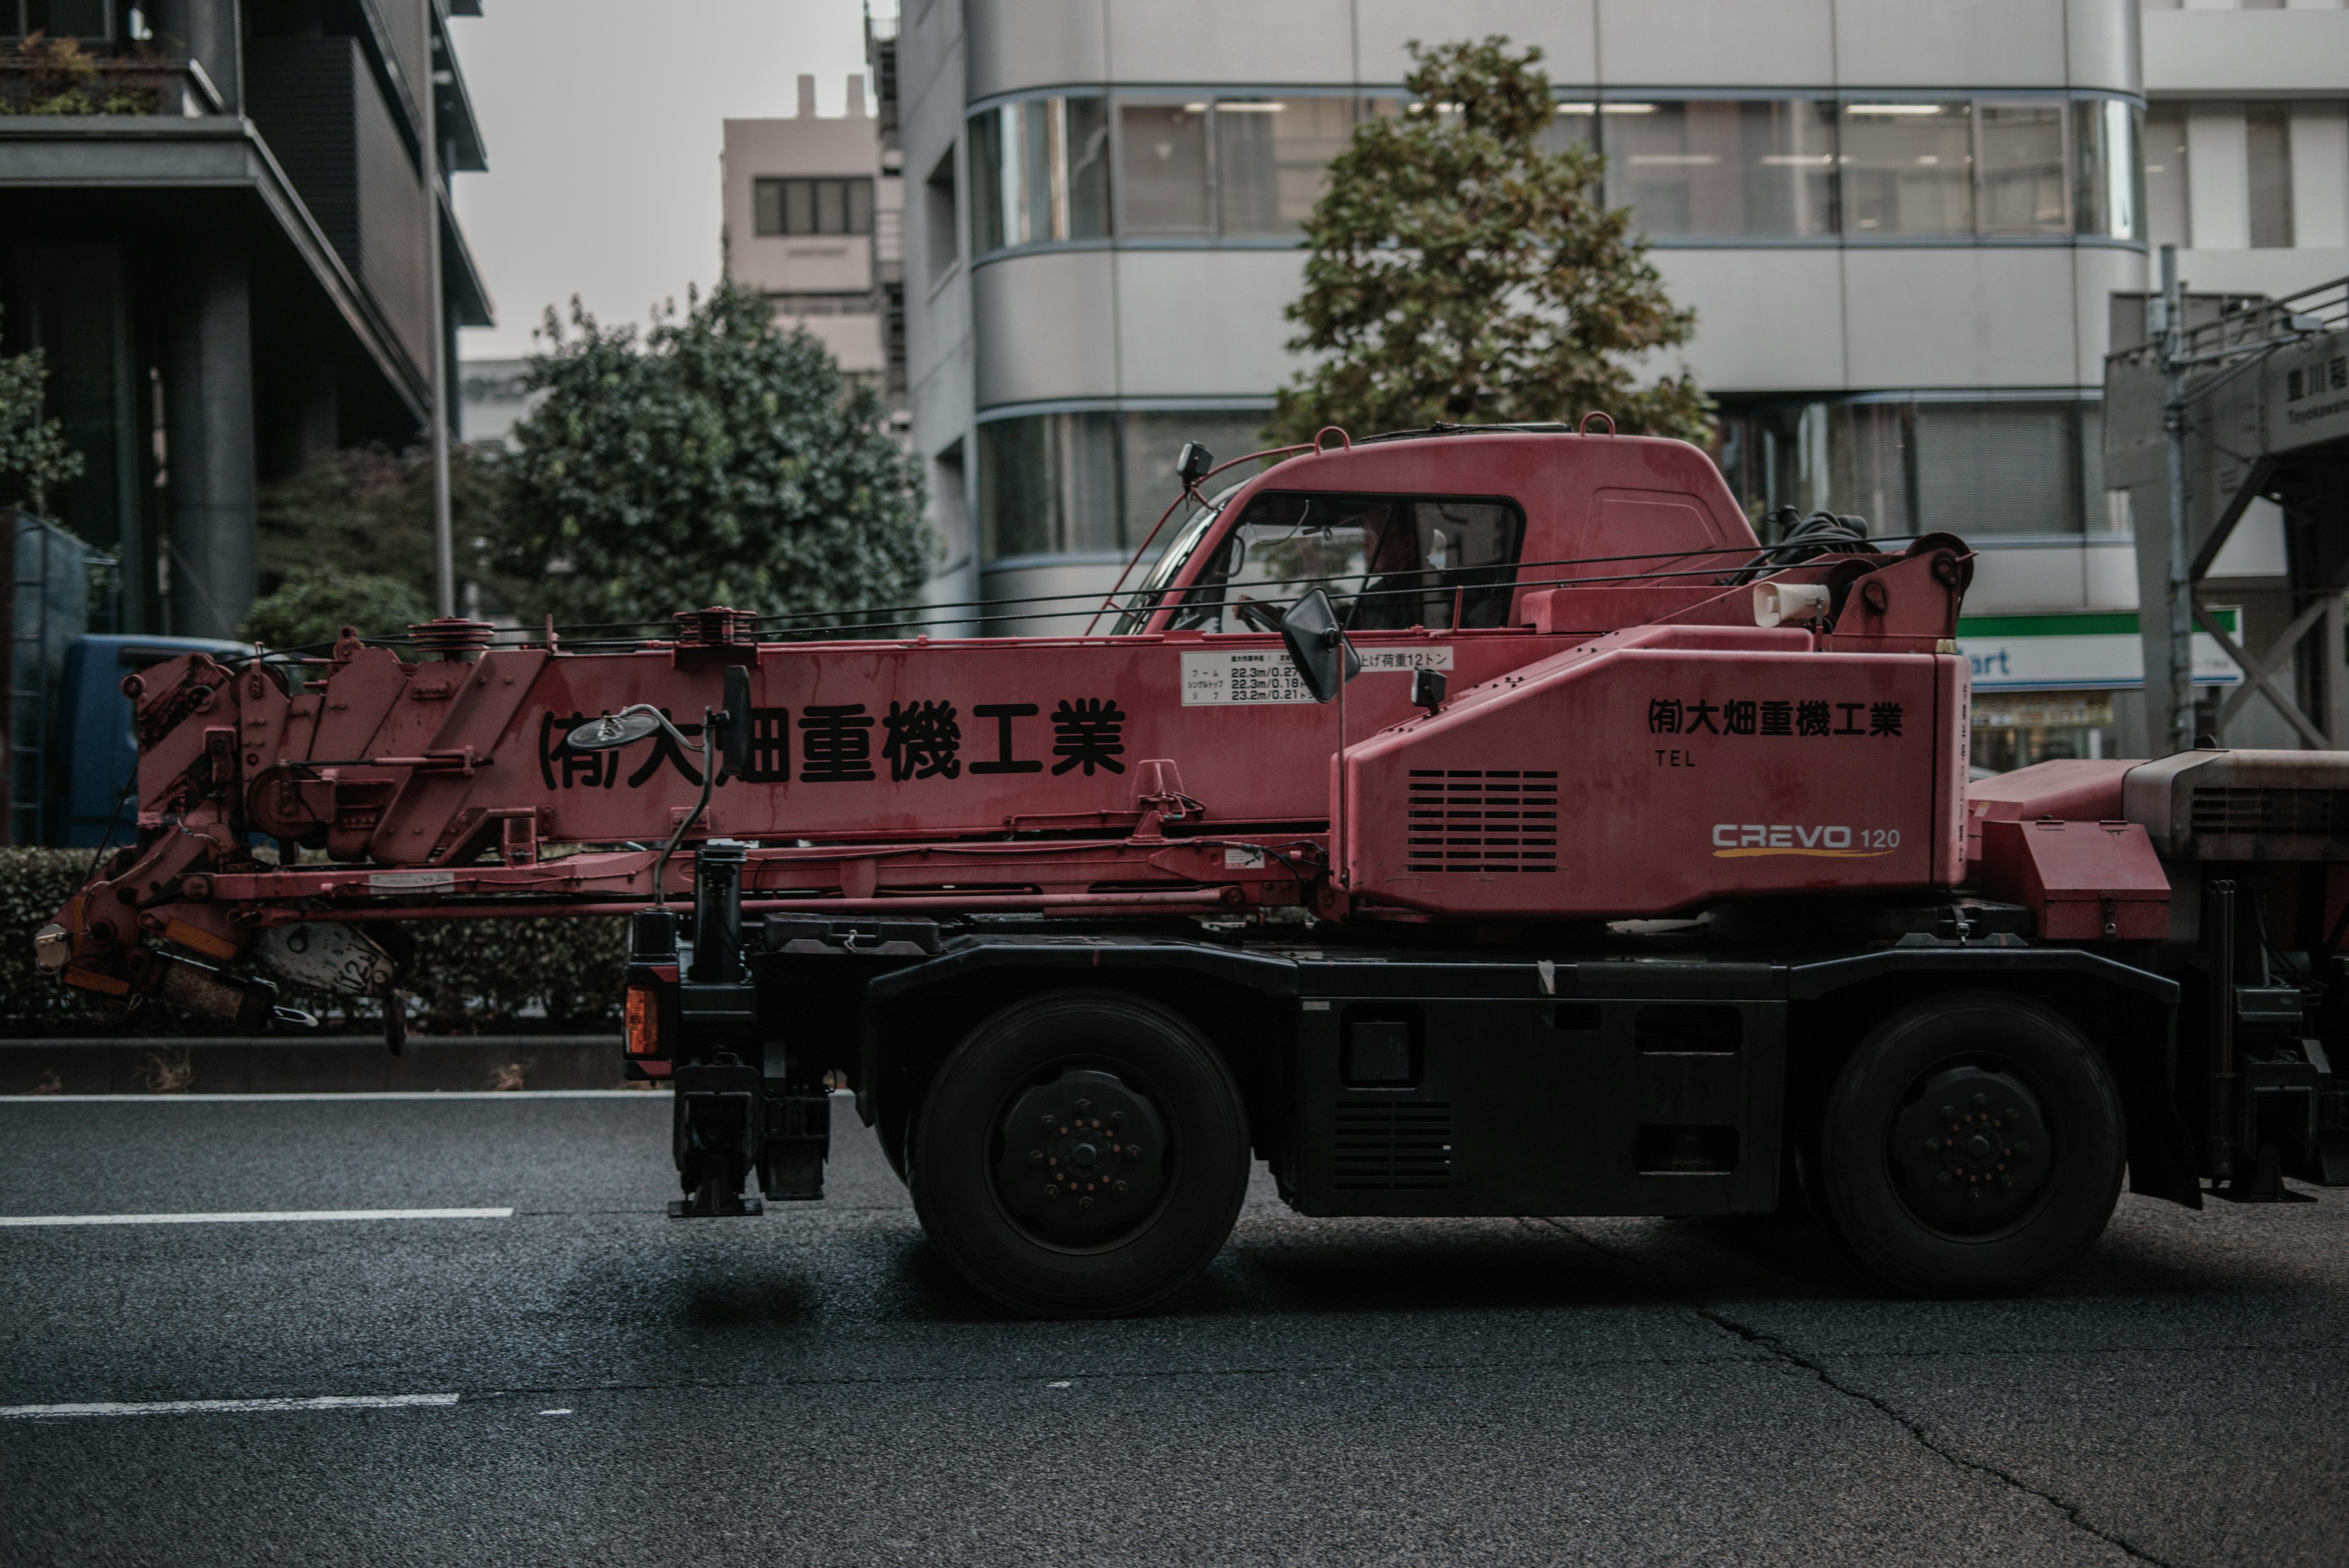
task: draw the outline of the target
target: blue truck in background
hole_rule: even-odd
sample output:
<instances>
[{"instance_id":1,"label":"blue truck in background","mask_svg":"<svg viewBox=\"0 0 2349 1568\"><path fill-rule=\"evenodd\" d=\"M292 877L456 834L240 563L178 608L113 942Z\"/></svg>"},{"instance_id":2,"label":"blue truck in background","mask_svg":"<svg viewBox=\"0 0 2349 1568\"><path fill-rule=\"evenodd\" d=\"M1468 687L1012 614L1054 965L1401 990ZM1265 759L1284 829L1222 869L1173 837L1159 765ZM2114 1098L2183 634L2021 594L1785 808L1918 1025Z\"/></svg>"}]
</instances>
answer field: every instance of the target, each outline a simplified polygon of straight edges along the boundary
<instances>
[{"instance_id":1,"label":"blue truck in background","mask_svg":"<svg viewBox=\"0 0 2349 1568\"><path fill-rule=\"evenodd\" d=\"M59 764L51 770L52 802L46 826L48 843L93 848L107 841L126 842L136 821L136 805L126 794L134 782L139 752L132 722L133 705L120 689L124 676L190 652L249 654L249 645L220 639L109 634L80 636L67 645L54 716L53 744Z\"/></svg>"}]
</instances>

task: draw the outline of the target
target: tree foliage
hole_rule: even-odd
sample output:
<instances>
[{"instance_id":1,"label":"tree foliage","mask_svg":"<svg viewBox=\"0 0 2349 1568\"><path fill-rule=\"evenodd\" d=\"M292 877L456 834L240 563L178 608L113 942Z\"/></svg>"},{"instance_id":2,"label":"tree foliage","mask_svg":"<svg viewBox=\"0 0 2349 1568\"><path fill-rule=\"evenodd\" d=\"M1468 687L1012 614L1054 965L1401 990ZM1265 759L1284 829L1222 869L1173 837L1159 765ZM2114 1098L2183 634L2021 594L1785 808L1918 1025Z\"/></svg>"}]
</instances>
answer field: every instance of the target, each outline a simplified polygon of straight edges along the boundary
<instances>
[{"instance_id":1,"label":"tree foliage","mask_svg":"<svg viewBox=\"0 0 2349 1568\"><path fill-rule=\"evenodd\" d=\"M299 573L326 574L387 578L406 585L420 604L429 604L434 586L430 452L424 445L396 452L375 446L317 452L296 475L263 487L257 518L260 579L265 600ZM451 516L460 580L479 585L490 607L501 608L514 596L514 586L490 570L485 552L503 505L502 452L494 444L459 444L450 447Z\"/></svg>"},{"instance_id":2,"label":"tree foliage","mask_svg":"<svg viewBox=\"0 0 2349 1568\"><path fill-rule=\"evenodd\" d=\"M922 516L920 466L889 435L885 407L869 386L846 384L833 358L806 332L780 333L760 294L723 282L709 297L658 316L640 343L633 326L605 329L574 300L568 331L550 308L543 331L549 348L532 361L528 385L545 399L517 425L500 561L516 577L536 577L516 606L527 621L544 609L569 622L643 623L714 603L770 614L907 603L926 576L933 549Z\"/></svg>"},{"instance_id":3,"label":"tree foliage","mask_svg":"<svg viewBox=\"0 0 2349 1568\"><path fill-rule=\"evenodd\" d=\"M1641 386L1630 361L1688 341L1694 312L1672 307L1625 210L1607 211L1597 198L1602 159L1586 146L1546 143L1554 103L1538 47L1514 52L1503 37L1424 47L1413 41L1409 101L1401 116L1366 120L1331 166L1328 188L1307 225L1306 290L1286 315L1303 328L1288 347L1314 358L1279 394L1268 434L1297 441L1332 423L1359 433L1457 422L1572 421L1587 410L1606 410L1624 431L1708 440L1708 404L1686 369Z\"/></svg>"},{"instance_id":4,"label":"tree foliage","mask_svg":"<svg viewBox=\"0 0 2349 1568\"><path fill-rule=\"evenodd\" d=\"M84 459L67 446L59 420L44 417L47 369L44 353L36 348L16 356L0 355L0 502L13 502L36 514L45 514L49 488L70 482L83 472Z\"/></svg>"},{"instance_id":5,"label":"tree foliage","mask_svg":"<svg viewBox=\"0 0 2349 1568\"><path fill-rule=\"evenodd\" d=\"M395 637L432 614L426 596L408 578L372 572L345 570L329 564L309 564L294 566L276 587L255 603L240 628L240 638L276 649L317 648L334 641L345 625L355 627L365 636Z\"/></svg>"}]
</instances>

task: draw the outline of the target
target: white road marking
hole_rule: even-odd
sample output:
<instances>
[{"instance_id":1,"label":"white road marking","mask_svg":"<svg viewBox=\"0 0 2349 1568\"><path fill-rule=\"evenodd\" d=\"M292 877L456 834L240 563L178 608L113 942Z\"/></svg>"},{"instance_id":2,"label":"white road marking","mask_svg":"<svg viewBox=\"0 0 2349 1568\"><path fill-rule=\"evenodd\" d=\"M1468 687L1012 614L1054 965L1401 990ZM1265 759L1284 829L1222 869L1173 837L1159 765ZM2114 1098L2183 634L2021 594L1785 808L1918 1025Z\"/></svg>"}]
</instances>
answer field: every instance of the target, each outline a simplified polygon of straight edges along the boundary
<instances>
[{"instance_id":1,"label":"white road marking","mask_svg":"<svg viewBox=\"0 0 2349 1568\"><path fill-rule=\"evenodd\" d=\"M345 1221L394 1220L468 1220L512 1218L515 1211L512 1207L484 1208L172 1213L65 1216L0 1216L0 1227L39 1227L302 1221Z\"/></svg>"},{"instance_id":2,"label":"white road marking","mask_svg":"<svg viewBox=\"0 0 2349 1568\"><path fill-rule=\"evenodd\" d=\"M334 1396L302 1398L217 1399L129 1403L109 1402L0 1407L0 1418L15 1419L217 1413L285 1412L342 1409L380 1409L455 1406L460 1397L456 1392L381 1396Z\"/></svg>"},{"instance_id":3,"label":"white road marking","mask_svg":"<svg viewBox=\"0 0 2349 1568\"><path fill-rule=\"evenodd\" d=\"M574 1413L573 1409L567 1407L539 1410L538 1415L544 1417L568 1417Z\"/></svg>"},{"instance_id":4,"label":"white road marking","mask_svg":"<svg viewBox=\"0 0 2349 1568\"><path fill-rule=\"evenodd\" d=\"M1048 1387L1054 1389L1066 1389L1072 1386L1071 1382L1064 1380L1048 1383Z\"/></svg>"},{"instance_id":5,"label":"white road marking","mask_svg":"<svg viewBox=\"0 0 2349 1568\"><path fill-rule=\"evenodd\" d=\"M0 1105L72 1104L202 1104L347 1101L525 1101L547 1099L635 1099L662 1104L668 1091L664 1087L653 1089L467 1091L421 1091L180 1094L96 1095L48 1095L28 1094L0 1096Z\"/></svg>"}]
</instances>

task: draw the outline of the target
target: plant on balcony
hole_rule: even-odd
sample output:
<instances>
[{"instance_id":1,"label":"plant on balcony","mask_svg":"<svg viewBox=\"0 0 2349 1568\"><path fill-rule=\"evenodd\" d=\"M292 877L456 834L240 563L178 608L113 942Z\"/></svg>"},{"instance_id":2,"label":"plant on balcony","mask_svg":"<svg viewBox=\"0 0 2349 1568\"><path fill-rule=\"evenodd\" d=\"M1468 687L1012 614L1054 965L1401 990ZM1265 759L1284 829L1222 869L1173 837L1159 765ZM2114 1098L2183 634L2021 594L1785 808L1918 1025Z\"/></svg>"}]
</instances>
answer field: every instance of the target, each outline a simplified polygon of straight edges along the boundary
<instances>
[{"instance_id":1,"label":"plant on balcony","mask_svg":"<svg viewBox=\"0 0 2349 1568\"><path fill-rule=\"evenodd\" d=\"M1709 405L1686 369L1641 386L1630 362L1691 338L1694 312L1673 307L1624 210L1608 211L1598 198L1602 158L1581 144L1553 151L1542 144L1554 103L1538 47L1515 52L1503 37L1424 47L1415 42L1406 111L1359 124L1307 226L1306 292L1285 313L1303 328L1288 346L1309 363L1279 394L1268 436L1299 441L1331 423L1361 433L1454 423L1571 421L1587 410L1607 410L1625 431L1709 440Z\"/></svg>"},{"instance_id":2,"label":"plant on balcony","mask_svg":"<svg viewBox=\"0 0 2349 1568\"><path fill-rule=\"evenodd\" d=\"M44 417L47 372L44 352L36 348L14 356L0 356L0 504L14 504L37 514L45 513L49 488L72 481L83 472L85 459L67 444L59 420Z\"/></svg>"},{"instance_id":3,"label":"plant on balcony","mask_svg":"<svg viewBox=\"0 0 2349 1568\"><path fill-rule=\"evenodd\" d=\"M152 115L160 110L168 87L182 67L180 63L140 44L122 56L102 57L90 54L76 37L53 38L36 31L0 51L0 115L59 116L113 115Z\"/></svg>"},{"instance_id":4,"label":"plant on balcony","mask_svg":"<svg viewBox=\"0 0 2349 1568\"><path fill-rule=\"evenodd\" d=\"M545 400L516 426L500 557L507 573L531 585L517 608L526 625L546 610L569 622L664 624L673 611L719 604L771 615L908 603L926 576L934 547L923 517L921 467L891 436L886 410L872 386L845 379L830 354L806 331L781 332L761 294L724 282L705 299L689 296L686 312L658 311L640 342L634 327L603 327L574 300L568 329L550 308L542 333L547 349L532 359L527 386Z\"/></svg>"}]
</instances>

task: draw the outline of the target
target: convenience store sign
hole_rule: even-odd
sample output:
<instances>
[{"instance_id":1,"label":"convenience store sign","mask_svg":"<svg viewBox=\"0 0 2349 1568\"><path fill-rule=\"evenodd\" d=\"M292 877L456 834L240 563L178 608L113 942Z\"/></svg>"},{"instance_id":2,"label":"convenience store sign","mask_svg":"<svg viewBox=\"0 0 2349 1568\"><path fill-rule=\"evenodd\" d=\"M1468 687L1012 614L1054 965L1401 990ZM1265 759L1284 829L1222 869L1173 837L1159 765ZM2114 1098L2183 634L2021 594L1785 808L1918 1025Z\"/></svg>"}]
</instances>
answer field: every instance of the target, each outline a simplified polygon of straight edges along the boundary
<instances>
[{"instance_id":1,"label":"convenience store sign","mask_svg":"<svg viewBox=\"0 0 2349 1568\"><path fill-rule=\"evenodd\" d=\"M1961 618L1958 627L1958 649L1969 657L1974 691L2137 690L2144 686L2143 649L2137 612L2089 613ZM2242 672L2210 634L2198 630L2192 637L2194 684L2206 687L2240 685ZM2240 643L2240 610L2221 607L2206 612Z\"/></svg>"}]
</instances>

